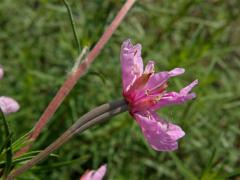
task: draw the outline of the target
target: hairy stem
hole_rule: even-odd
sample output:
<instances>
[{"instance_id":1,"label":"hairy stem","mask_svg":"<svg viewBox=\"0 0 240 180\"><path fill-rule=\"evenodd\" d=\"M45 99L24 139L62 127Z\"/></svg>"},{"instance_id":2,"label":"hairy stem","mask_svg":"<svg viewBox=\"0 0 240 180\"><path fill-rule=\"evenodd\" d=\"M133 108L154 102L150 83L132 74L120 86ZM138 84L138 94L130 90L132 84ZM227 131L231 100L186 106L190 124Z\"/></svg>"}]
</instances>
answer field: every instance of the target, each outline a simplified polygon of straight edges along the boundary
<instances>
[{"instance_id":1,"label":"hairy stem","mask_svg":"<svg viewBox=\"0 0 240 180\"><path fill-rule=\"evenodd\" d=\"M73 88L81 76L83 76L89 66L94 60L98 55L107 42L120 24L123 19L129 10L135 2L135 0L127 0L110 25L106 30L97 43L87 56L84 61L78 68L78 69L71 74L69 76L67 79L60 88L55 96L49 104L35 125L34 129L29 138L33 143L38 136L49 120L54 114L65 98L70 92ZM16 153L15 157L19 156L24 153L27 152L31 145L31 143L23 148L19 151Z\"/></svg>"},{"instance_id":2,"label":"hairy stem","mask_svg":"<svg viewBox=\"0 0 240 180\"><path fill-rule=\"evenodd\" d=\"M75 135L84 131L92 126L116 115L127 110L128 109L128 105L126 104L124 100L120 100L100 106L87 113L83 116L66 131L56 140L41 152L32 159L25 164L19 168L13 171L7 178L7 180L11 180L18 176L38 163L42 160L44 159L51 153L60 147L69 140Z\"/></svg>"}]
</instances>

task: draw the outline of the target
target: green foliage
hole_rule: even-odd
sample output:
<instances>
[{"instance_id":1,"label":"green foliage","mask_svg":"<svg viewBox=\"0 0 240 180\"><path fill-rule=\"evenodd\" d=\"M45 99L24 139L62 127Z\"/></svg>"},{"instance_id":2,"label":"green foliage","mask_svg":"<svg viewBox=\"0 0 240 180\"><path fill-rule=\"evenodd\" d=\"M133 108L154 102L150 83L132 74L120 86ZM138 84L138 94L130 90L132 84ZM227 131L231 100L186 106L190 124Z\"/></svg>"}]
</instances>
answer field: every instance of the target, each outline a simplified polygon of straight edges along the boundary
<instances>
[{"instance_id":1,"label":"green foliage","mask_svg":"<svg viewBox=\"0 0 240 180\"><path fill-rule=\"evenodd\" d=\"M4 154L5 156L5 165L3 169L3 175L6 177L9 173L11 169L12 163L12 155L13 157L12 150L12 143L10 130L8 124L2 111L0 107L0 114L3 124L4 129L4 133L2 133L5 137L0 150L0 155Z\"/></svg>"},{"instance_id":2,"label":"green foliage","mask_svg":"<svg viewBox=\"0 0 240 180\"><path fill-rule=\"evenodd\" d=\"M51 156L36 167L22 175L20 179L77 179L87 169L94 169L104 163L108 164L107 179L192 179L215 180L239 177L240 157L239 149L240 145L240 125L239 121L240 91L239 79L240 75L240 39L239 35L240 11L240 2L236 0L211 0L207 1L191 0L168 1L156 0L139 0L135 5L99 56L90 68L88 73L82 78L54 116L49 124L33 147L33 152L11 162L15 165L19 165L52 142L78 118L95 106L121 97L121 82L119 56L120 46L123 40L131 38L134 43L140 42L143 47L143 56L145 64L149 59L154 59L158 70L169 70L175 67L186 67L186 73L182 76L170 80L169 85L170 90L178 90L197 78L201 82L194 90L198 96L194 101L189 102L184 105L165 108L160 110L159 114L166 119L182 126L187 135L180 141L179 150L174 153L156 152L150 148L144 139L138 126L127 113L122 114L103 124L89 130L70 141L54 153L58 156ZM63 1L53 0L38 0L26 1L2 0L0 4L0 64L4 65L5 72L5 78L1 80L0 94L14 97L21 104L21 110L7 118L13 133L13 149L19 149L23 142L15 141L29 132L72 68L78 55L78 51L67 11ZM111 21L124 2L123 0L117 0L72 1L68 0L81 47L87 46L91 48Z\"/></svg>"}]
</instances>

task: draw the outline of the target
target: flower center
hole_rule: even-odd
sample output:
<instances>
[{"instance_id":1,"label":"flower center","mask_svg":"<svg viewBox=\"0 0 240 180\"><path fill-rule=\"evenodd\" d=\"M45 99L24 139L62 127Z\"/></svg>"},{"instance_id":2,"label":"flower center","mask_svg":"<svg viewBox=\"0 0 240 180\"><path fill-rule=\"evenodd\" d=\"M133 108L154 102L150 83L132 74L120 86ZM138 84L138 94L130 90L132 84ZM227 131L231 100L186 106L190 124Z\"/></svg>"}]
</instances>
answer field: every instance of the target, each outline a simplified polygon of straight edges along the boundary
<instances>
[{"instance_id":1,"label":"flower center","mask_svg":"<svg viewBox=\"0 0 240 180\"><path fill-rule=\"evenodd\" d=\"M145 96L143 96L137 100L133 102L132 102L131 106L133 107L135 111L150 109L160 101L163 96L166 89L168 85L167 84L167 83L162 84L164 85L159 86L159 87L152 90L148 90L150 89L145 90Z\"/></svg>"},{"instance_id":2,"label":"flower center","mask_svg":"<svg viewBox=\"0 0 240 180\"><path fill-rule=\"evenodd\" d=\"M148 81L152 73L147 73L149 74L143 74L138 78L136 80L133 84L125 94L126 96L133 95L140 91L142 90L140 89L143 89Z\"/></svg>"}]
</instances>

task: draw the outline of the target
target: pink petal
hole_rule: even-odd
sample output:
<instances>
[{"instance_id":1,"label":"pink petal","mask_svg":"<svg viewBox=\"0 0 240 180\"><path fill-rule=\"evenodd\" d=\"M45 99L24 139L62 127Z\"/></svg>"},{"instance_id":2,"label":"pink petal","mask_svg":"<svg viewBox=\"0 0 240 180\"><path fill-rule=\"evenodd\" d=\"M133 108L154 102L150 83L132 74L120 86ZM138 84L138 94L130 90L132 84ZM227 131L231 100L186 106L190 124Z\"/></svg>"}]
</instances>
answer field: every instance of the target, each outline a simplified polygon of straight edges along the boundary
<instances>
[{"instance_id":1,"label":"pink petal","mask_svg":"<svg viewBox=\"0 0 240 180\"><path fill-rule=\"evenodd\" d=\"M0 78L1 80L4 74L4 72L2 66L0 64Z\"/></svg>"},{"instance_id":2,"label":"pink petal","mask_svg":"<svg viewBox=\"0 0 240 180\"><path fill-rule=\"evenodd\" d=\"M196 97L196 94L194 93L190 93L191 89L198 84L198 80L196 80L184 88L180 90L180 92L179 93L175 92L170 92L164 93L163 97L160 100L157 104L152 107L153 110L156 110L164 106L179 104L181 104Z\"/></svg>"},{"instance_id":3,"label":"pink petal","mask_svg":"<svg viewBox=\"0 0 240 180\"><path fill-rule=\"evenodd\" d=\"M140 126L145 137L152 148L158 151L172 151L177 149L178 145L177 140L184 136L185 134L179 126L166 122L165 121L160 119L158 115L154 112L148 111L149 112L139 113L135 113L134 116Z\"/></svg>"},{"instance_id":4,"label":"pink petal","mask_svg":"<svg viewBox=\"0 0 240 180\"><path fill-rule=\"evenodd\" d=\"M176 68L170 71L161 72L157 73L150 77L150 78L146 86L146 89L149 89L151 92L151 90L156 88L160 86L164 83L171 77L180 75L184 73L186 71L182 68Z\"/></svg>"},{"instance_id":5,"label":"pink petal","mask_svg":"<svg viewBox=\"0 0 240 180\"><path fill-rule=\"evenodd\" d=\"M183 68L176 68L168 72L169 76L172 77L180 75L184 73L185 71L185 69Z\"/></svg>"},{"instance_id":6,"label":"pink petal","mask_svg":"<svg viewBox=\"0 0 240 180\"><path fill-rule=\"evenodd\" d=\"M154 73L154 66L155 62L153 61L149 61L145 68L144 73L145 74L149 74Z\"/></svg>"},{"instance_id":7,"label":"pink petal","mask_svg":"<svg viewBox=\"0 0 240 180\"><path fill-rule=\"evenodd\" d=\"M179 75L184 73L186 71L182 68L176 68L170 71L161 72L154 74L151 75L149 79L144 88L141 89L141 91L136 92L135 97L135 99L139 99L145 96L147 91L148 92L151 94L155 94L158 93L161 88L162 85L163 87L165 82L171 77ZM149 64L152 63L150 60ZM151 68L145 67L149 69ZM146 72L146 69L145 70Z\"/></svg>"},{"instance_id":8,"label":"pink petal","mask_svg":"<svg viewBox=\"0 0 240 180\"><path fill-rule=\"evenodd\" d=\"M5 115L18 111L19 109L19 104L13 99L9 97L1 96L0 99L0 107L4 114L7 114Z\"/></svg>"},{"instance_id":9,"label":"pink petal","mask_svg":"<svg viewBox=\"0 0 240 180\"><path fill-rule=\"evenodd\" d=\"M107 166L105 165L103 165L94 173L93 178L92 180L101 180L104 176L106 174Z\"/></svg>"},{"instance_id":10,"label":"pink petal","mask_svg":"<svg viewBox=\"0 0 240 180\"><path fill-rule=\"evenodd\" d=\"M194 87L198 84L198 80L193 81L191 84L190 84L184 88L180 90L180 94L185 95L186 95L190 92L193 87Z\"/></svg>"},{"instance_id":11,"label":"pink petal","mask_svg":"<svg viewBox=\"0 0 240 180\"><path fill-rule=\"evenodd\" d=\"M170 123L168 123L164 125L167 126L168 130L168 132L167 132L170 137L171 135L171 138L177 140L181 138L185 135L184 131L178 126L174 124Z\"/></svg>"},{"instance_id":12,"label":"pink petal","mask_svg":"<svg viewBox=\"0 0 240 180\"><path fill-rule=\"evenodd\" d=\"M81 178L80 176L80 180L102 180L102 179L106 173L107 167L107 165L102 165L99 169L95 171L93 170L85 172L85 173Z\"/></svg>"},{"instance_id":13,"label":"pink petal","mask_svg":"<svg viewBox=\"0 0 240 180\"><path fill-rule=\"evenodd\" d=\"M123 88L124 92L126 92L136 79L142 75L143 71L143 64L141 56L141 45L139 44L133 46L130 40L127 40L123 42L121 49L120 57L122 69L122 80Z\"/></svg>"}]
</instances>

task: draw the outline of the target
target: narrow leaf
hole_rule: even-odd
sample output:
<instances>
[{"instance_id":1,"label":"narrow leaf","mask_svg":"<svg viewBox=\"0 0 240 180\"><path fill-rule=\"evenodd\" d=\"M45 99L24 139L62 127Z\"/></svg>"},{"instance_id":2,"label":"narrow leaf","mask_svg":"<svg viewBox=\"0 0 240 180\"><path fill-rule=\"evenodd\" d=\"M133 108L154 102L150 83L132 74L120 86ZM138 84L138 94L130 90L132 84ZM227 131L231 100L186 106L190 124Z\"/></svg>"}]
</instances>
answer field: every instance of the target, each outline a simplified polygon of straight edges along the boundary
<instances>
[{"instance_id":1,"label":"narrow leaf","mask_svg":"<svg viewBox=\"0 0 240 180\"><path fill-rule=\"evenodd\" d=\"M13 154L12 153L12 149L11 145L12 143L11 139L11 135L9 127L4 115L0 107L0 114L1 118L3 121L4 130L5 134L5 148L4 148L6 151L6 164L4 170L4 176L6 177L9 173L11 169L12 162L12 158Z\"/></svg>"}]
</instances>

